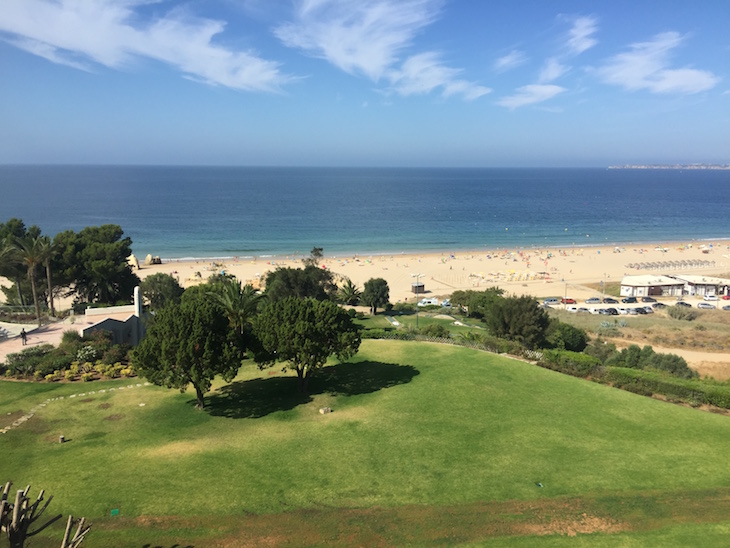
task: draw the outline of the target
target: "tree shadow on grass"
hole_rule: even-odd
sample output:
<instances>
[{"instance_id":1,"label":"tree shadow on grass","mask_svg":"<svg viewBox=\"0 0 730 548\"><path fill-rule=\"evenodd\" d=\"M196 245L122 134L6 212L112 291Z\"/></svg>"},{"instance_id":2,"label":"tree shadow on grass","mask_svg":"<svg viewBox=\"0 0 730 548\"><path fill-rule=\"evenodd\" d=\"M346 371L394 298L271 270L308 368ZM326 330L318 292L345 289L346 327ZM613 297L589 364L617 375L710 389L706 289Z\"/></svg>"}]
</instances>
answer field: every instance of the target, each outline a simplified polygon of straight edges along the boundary
<instances>
[{"instance_id":1,"label":"tree shadow on grass","mask_svg":"<svg viewBox=\"0 0 730 548\"><path fill-rule=\"evenodd\" d=\"M206 410L210 415L232 418L259 418L274 412L291 410L302 404L312 401L311 395L326 394L347 396L370 393L386 388L410 382L419 372L414 366L367 361L355 363L347 363L325 368L316 372L309 382L309 394L301 394L297 392L297 377L278 377L234 382L221 388L217 392L206 398Z\"/></svg>"}]
</instances>

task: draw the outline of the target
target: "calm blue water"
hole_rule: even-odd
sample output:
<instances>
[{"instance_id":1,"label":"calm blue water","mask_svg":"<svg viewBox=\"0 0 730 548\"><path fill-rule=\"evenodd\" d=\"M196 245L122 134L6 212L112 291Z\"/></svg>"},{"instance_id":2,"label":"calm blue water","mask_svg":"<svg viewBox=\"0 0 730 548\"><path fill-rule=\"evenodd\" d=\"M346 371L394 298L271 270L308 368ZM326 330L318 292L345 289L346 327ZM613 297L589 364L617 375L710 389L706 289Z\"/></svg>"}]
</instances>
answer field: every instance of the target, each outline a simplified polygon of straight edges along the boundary
<instances>
[{"instance_id":1,"label":"calm blue water","mask_svg":"<svg viewBox=\"0 0 730 548\"><path fill-rule=\"evenodd\" d=\"M132 239L134 252L140 257L150 253L167 258L306 254L314 245L323 247L326 254L475 249L481 248L612 244L730 238L730 171L616 170L594 169L397 169L168 167L34 166L0 166L0 221L19 216L27 225L38 224L46 234L108 223L119 224Z\"/></svg>"}]
</instances>

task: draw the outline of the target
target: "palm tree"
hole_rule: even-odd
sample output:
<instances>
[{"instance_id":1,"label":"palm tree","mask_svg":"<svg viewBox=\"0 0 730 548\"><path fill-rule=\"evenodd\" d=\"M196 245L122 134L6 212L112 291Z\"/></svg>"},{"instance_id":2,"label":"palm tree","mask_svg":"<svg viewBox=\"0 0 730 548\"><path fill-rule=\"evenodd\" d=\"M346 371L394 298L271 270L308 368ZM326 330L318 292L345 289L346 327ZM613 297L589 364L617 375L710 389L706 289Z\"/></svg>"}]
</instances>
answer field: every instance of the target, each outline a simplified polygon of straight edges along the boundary
<instances>
[{"instance_id":1,"label":"palm tree","mask_svg":"<svg viewBox=\"0 0 730 548\"><path fill-rule=\"evenodd\" d=\"M354 306L360 303L362 293L352 281L348 277L338 292L337 296L339 301L346 305Z\"/></svg>"},{"instance_id":2,"label":"palm tree","mask_svg":"<svg viewBox=\"0 0 730 548\"><path fill-rule=\"evenodd\" d=\"M18 301L21 306L25 306L21 285L20 277L22 273L17 255L17 249L14 240L12 236L8 236L0 241L0 275L8 278L15 282L18 295Z\"/></svg>"},{"instance_id":3,"label":"palm tree","mask_svg":"<svg viewBox=\"0 0 730 548\"><path fill-rule=\"evenodd\" d=\"M208 293L224 308L231 327L234 331L241 346L241 351L245 353L245 344L244 339L245 335L251 328L251 321L258 312L261 305L266 297L248 284L243 287L240 281L232 277L223 277L214 285L214 289Z\"/></svg>"},{"instance_id":4,"label":"palm tree","mask_svg":"<svg viewBox=\"0 0 730 548\"><path fill-rule=\"evenodd\" d=\"M27 274L30 281L38 325L41 326L40 310L37 293L36 284L36 270L39 265L43 263L44 258L43 251L42 236L34 237L29 236L15 240L14 246L17 251L17 261L27 269Z\"/></svg>"},{"instance_id":5,"label":"palm tree","mask_svg":"<svg viewBox=\"0 0 730 548\"><path fill-rule=\"evenodd\" d=\"M41 250L42 260L46 270L46 274L48 290L48 297L51 317L55 317L55 310L53 296L53 290L50 264L55 253L55 248L51 239L49 236L42 236L40 244Z\"/></svg>"}]
</instances>

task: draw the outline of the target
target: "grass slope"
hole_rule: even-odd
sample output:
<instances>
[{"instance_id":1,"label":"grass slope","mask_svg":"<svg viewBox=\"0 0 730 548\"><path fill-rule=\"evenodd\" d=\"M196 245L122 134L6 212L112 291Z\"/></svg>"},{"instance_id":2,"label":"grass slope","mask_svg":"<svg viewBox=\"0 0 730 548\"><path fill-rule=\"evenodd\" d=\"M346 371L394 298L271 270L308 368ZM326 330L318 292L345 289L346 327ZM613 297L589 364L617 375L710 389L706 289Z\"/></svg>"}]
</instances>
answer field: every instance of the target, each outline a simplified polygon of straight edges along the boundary
<instances>
[{"instance_id":1,"label":"grass slope","mask_svg":"<svg viewBox=\"0 0 730 548\"><path fill-rule=\"evenodd\" d=\"M309 512L336 512L330 520L338 535L348 528L344 513L386 507L395 515L419 507L465 508L484 503L546 505L549 501L627 499L647 492L660 493L656 500L683 495L698 503L708 498L707 490L720 490L716 501L730 500L730 472L726 457L730 449L730 421L725 417L674 406L555 373L520 362L464 348L410 342L365 341L354 363L328 368L313 381L311 398L296 395L294 379L277 371L245 370L232 385L219 385L204 413L193 410L194 396L156 387L143 387L99 394L98 389L130 385L129 381L47 385L0 382L0 416L30 408L48 398L85 392L84 396L52 402L24 425L0 437L0 481L10 480L55 494L52 511L90 517L96 524L85 546L108 545L112 538L126 538L131 546L152 538L205 545L221 535L238 536L236 524L249 515L280 524L287 521L280 516L307 516ZM400 537L384 537L387 542L440 542L425 534L428 524L404 537L414 519L392 526ZM376 531L383 519L352 516L353 531ZM601 502L607 513L635 524L645 520ZM464 517L452 521L468 532L479 514L463 510ZM291 535L311 534L311 544L326 540L293 521ZM458 539L445 537L442 542L465 542L499 533L499 528ZM344 543L368 544L367 537L336 537ZM335 411L321 416L317 409L327 404ZM519 521L524 509L504 519ZM120 518L108 518L113 508L120 509ZM71 441L62 445L56 442L62 433ZM537 533L526 527L520 534Z\"/></svg>"}]
</instances>

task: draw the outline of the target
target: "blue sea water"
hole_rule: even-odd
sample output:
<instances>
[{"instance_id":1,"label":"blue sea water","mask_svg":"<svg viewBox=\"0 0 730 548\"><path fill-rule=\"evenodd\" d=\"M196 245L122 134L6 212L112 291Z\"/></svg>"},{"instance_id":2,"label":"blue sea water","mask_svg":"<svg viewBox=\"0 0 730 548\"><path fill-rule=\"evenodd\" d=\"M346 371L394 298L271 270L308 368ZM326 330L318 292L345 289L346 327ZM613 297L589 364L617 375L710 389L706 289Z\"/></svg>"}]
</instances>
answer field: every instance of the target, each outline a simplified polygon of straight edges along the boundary
<instances>
[{"instance_id":1,"label":"blue sea water","mask_svg":"<svg viewBox=\"0 0 730 548\"><path fill-rule=\"evenodd\" d=\"M0 166L0 223L17 216L28 225L37 224L47 234L110 223L119 224L133 241L133 252L142 257L149 253L165 258L288 255L305 255L314 246L323 247L327 255L361 254L402 251L446 251L544 246L593 245L720 239L730 238L730 171L566 169L442 169L72 166Z\"/></svg>"}]
</instances>

